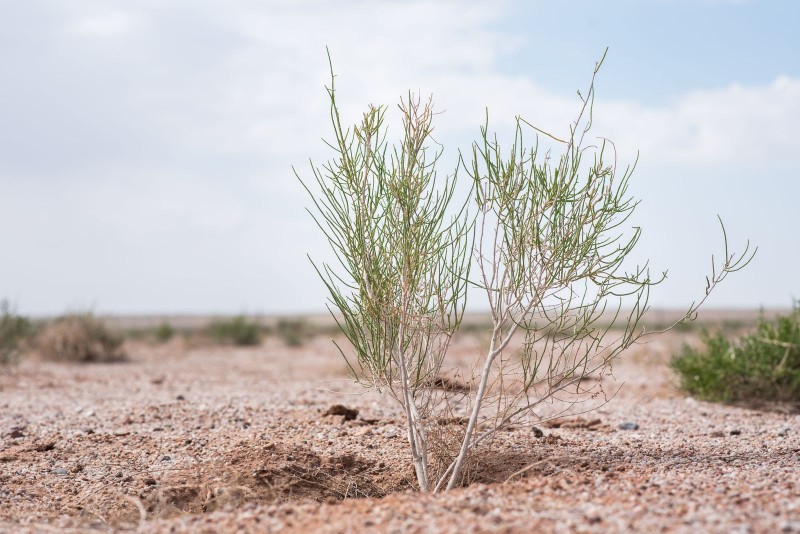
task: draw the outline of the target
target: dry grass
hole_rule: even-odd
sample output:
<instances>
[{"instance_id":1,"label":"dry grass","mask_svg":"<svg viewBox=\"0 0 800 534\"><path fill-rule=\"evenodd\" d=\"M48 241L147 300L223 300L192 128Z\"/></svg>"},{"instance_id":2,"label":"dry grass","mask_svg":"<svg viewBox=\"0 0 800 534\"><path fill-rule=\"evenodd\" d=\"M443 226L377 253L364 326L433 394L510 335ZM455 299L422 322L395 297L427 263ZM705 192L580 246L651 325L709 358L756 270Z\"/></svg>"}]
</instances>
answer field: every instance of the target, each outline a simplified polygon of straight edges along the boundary
<instances>
[{"instance_id":1,"label":"dry grass","mask_svg":"<svg viewBox=\"0 0 800 534\"><path fill-rule=\"evenodd\" d=\"M127 356L122 346L123 337L109 330L104 323L90 314L74 314L62 317L47 325L37 338L35 345L36 351L41 358L51 361L76 363L111 362L117 362L126 360Z\"/></svg>"},{"instance_id":2,"label":"dry grass","mask_svg":"<svg viewBox=\"0 0 800 534\"><path fill-rule=\"evenodd\" d=\"M24 351L24 344L32 329L30 322L27 318L17 315L14 309L8 301L4 299L0 301L0 366L5 365L17 364L21 358Z\"/></svg>"}]
</instances>

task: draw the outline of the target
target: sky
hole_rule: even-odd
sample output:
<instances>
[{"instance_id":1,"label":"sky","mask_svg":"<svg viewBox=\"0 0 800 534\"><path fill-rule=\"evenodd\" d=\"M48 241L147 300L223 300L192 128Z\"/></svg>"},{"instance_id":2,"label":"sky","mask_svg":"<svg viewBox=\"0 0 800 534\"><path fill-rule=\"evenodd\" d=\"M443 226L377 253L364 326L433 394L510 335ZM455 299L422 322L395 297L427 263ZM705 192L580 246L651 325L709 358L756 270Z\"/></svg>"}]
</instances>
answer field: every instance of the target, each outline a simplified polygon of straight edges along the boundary
<instances>
[{"instance_id":1,"label":"sky","mask_svg":"<svg viewBox=\"0 0 800 534\"><path fill-rule=\"evenodd\" d=\"M650 296L653 307L682 308L702 296L712 257L724 254L717 214L725 221L731 249L741 251L748 239L759 251L748 269L731 275L707 301L710 308L787 308L800 293L798 220L800 125L800 3L790 0L449 1L177 0L0 0L0 293L26 314L47 315L91 309L99 313L239 313L292 314L325 310L326 294L308 259L331 260L326 241L305 210L310 201L291 170L311 179L309 161L322 165L332 156L322 140L331 138L325 85L330 83L326 47L333 58L338 96L345 123L356 123L369 103L388 105L388 121L398 124L397 101L410 90L433 97L437 111L435 133L444 150L442 174L452 171L459 150L469 150L488 109L492 131L507 142L516 115L561 136L581 106L576 91L587 89L595 63L609 50L597 80L593 135L614 140L620 167L638 160L629 192L642 201L632 222L644 231L634 258L670 275Z\"/></svg>"}]
</instances>

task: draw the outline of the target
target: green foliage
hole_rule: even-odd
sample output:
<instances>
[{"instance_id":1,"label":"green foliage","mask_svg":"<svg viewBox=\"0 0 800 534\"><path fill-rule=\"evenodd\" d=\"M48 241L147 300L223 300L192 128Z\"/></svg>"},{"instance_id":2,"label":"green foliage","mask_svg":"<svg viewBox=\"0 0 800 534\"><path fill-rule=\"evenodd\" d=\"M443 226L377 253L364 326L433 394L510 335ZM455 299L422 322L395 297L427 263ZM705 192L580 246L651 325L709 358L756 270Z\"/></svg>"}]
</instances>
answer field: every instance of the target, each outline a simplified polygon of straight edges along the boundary
<instances>
[{"instance_id":1,"label":"green foliage","mask_svg":"<svg viewBox=\"0 0 800 534\"><path fill-rule=\"evenodd\" d=\"M212 338L219 343L239 345L240 346L254 346L260 344L261 340L261 327L254 321L249 321L245 316L238 316L231 319L217 322L212 325L209 332Z\"/></svg>"},{"instance_id":2,"label":"green foliage","mask_svg":"<svg viewBox=\"0 0 800 534\"><path fill-rule=\"evenodd\" d=\"M600 59L576 119L564 140L544 132L518 116L512 146L503 146L489 130L488 115L468 161L462 156L453 174L442 179L436 168L441 152L433 138L433 104L411 94L398 105L402 119L402 137L394 146L387 143L386 107L370 106L359 123L344 129L336 100L333 70L329 90L333 159L320 168L312 164L313 181L302 182L314 204L311 214L329 242L337 261L315 266L330 295L331 312L351 344L355 358L343 353L357 381L391 395L404 410L411 456L421 491L449 490L459 483L466 459L479 443L552 398L573 403L602 394L600 381L586 382L583 377L606 374L611 361L644 334L639 323L648 306L649 291L667 275L651 277L647 264L632 267L628 258L640 239L641 229L624 227L639 202L627 192L632 168L617 172L613 143L585 141L592 124L595 79ZM458 450L443 454L445 464L439 471L429 454L437 448L437 423L453 409L452 393L438 389L452 335L461 327L469 286L486 296L491 314L488 351L475 363L483 371L461 390L467 396L468 419ZM706 279L706 295L730 273L744 267L752 256L729 253L726 238L724 260L712 263L712 275ZM557 152L539 151L539 133L557 143ZM512 358L509 347L514 336L524 337L523 349ZM690 320L706 297L691 305L683 320ZM460 171L469 176L466 187L456 188ZM605 313L613 313L612 325L600 325ZM536 139L526 145L524 131ZM623 332L609 334L613 325Z\"/></svg>"},{"instance_id":3,"label":"green foliage","mask_svg":"<svg viewBox=\"0 0 800 534\"><path fill-rule=\"evenodd\" d=\"M173 338L175 334L175 330L170 324L166 322L162 322L156 329L154 332L155 339L159 342L163 343L168 341Z\"/></svg>"},{"instance_id":4,"label":"green foliage","mask_svg":"<svg viewBox=\"0 0 800 534\"><path fill-rule=\"evenodd\" d=\"M316 207L314 217L336 254L338 265L315 265L329 292L334 316L355 351L355 359L342 352L353 374L367 386L388 390L404 407L411 430L410 439L417 477L423 490L428 488L426 430L428 416L420 406L432 404L421 398L430 396L425 387L437 377L452 335L459 327L465 306L471 244L471 220L465 216L465 205L454 202L456 176L439 177L436 166L441 153L431 136L434 113L432 103L411 94L399 103L404 137L391 147L387 141L386 106L370 106L359 124L344 129L336 101L332 66L328 91L334 140L328 144L334 151L333 159L321 168L312 165L314 193L310 184L303 182Z\"/></svg>"},{"instance_id":5,"label":"green foliage","mask_svg":"<svg viewBox=\"0 0 800 534\"><path fill-rule=\"evenodd\" d=\"M681 388L701 399L724 402L800 402L800 303L796 303L791 315L779 317L772 321L760 319L755 333L743 336L737 340L732 340L721 333L705 336L705 349L698 350L685 346L682 353L673 359L671 366L679 374Z\"/></svg>"},{"instance_id":6,"label":"green foliage","mask_svg":"<svg viewBox=\"0 0 800 534\"><path fill-rule=\"evenodd\" d=\"M340 269L328 265L316 266L329 291L339 324L355 349L355 361L343 354L354 372L379 387L400 382L404 388L415 390L436 374L447 344L445 340L458 328L464 307L469 261L469 222L461 216L449 217L456 183L455 177L437 178L436 165L441 153L435 151L431 138L433 114L432 104L410 94L399 106L403 121L404 136L399 144L389 147L386 139L385 106L370 106L359 124L345 130L342 126L336 101L332 75L329 93L335 141L329 143L336 157L321 168L312 167L319 195L307 188L317 208L316 220L338 257Z\"/></svg>"},{"instance_id":7,"label":"green foliage","mask_svg":"<svg viewBox=\"0 0 800 534\"><path fill-rule=\"evenodd\" d=\"M304 320L298 319L280 319L276 326L276 333L283 341L287 346L294 347L302 346L305 339L309 334L309 326Z\"/></svg>"},{"instance_id":8,"label":"green foliage","mask_svg":"<svg viewBox=\"0 0 800 534\"><path fill-rule=\"evenodd\" d=\"M21 358L20 348L20 343L31 333L31 323L27 318L17 315L11 305L6 299L0 300L0 365L5 365L15 363Z\"/></svg>"},{"instance_id":9,"label":"green foliage","mask_svg":"<svg viewBox=\"0 0 800 534\"><path fill-rule=\"evenodd\" d=\"M54 361L75 363L112 362L122 361L128 358L122 347L124 339L121 335L108 329L102 321L90 313L66 315L55 320L46 326L36 339L36 350L43 359Z\"/></svg>"}]
</instances>

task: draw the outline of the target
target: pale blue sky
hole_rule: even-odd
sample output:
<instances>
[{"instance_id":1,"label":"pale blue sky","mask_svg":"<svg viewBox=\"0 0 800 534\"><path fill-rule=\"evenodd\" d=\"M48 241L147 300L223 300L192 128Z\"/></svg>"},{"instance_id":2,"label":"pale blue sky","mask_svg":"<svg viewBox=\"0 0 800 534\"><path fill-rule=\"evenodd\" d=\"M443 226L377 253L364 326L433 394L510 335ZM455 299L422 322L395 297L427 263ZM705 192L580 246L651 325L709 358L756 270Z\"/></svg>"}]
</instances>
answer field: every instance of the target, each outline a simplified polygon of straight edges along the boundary
<instances>
[{"instance_id":1,"label":"pale blue sky","mask_svg":"<svg viewBox=\"0 0 800 534\"><path fill-rule=\"evenodd\" d=\"M0 0L0 255L0 295L16 301L24 313L47 314L90 307L101 313L286 313L324 310L326 296L304 254L327 259L326 245L303 209L308 203L291 172L292 164L305 171L309 156L321 164L329 155L320 139L328 136L325 45L332 49L345 119L354 123L369 102L393 105L409 89L432 93L440 111L437 139L444 144L446 162L468 147L488 107L502 140L516 113L553 132L564 131L578 106L575 90L585 88L595 61L611 48L597 82L596 133L615 140L622 163L641 157L631 190L642 202L635 221L644 231L637 259L649 258L655 270L670 269L670 279L652 294L653 306L682 307L701 295L711 253L721 253L716 213L726 221L733 248L750 238L761 250L749 270L732 276L708 304L713 307L787 307L800 293L800 240L797 235L800 98L800 4L792 1L744 0L652 0L547 2L397 1L208 1Z\"/></svg>"},{"instance_id":2,"label":"pale blue sky","mask_svg":"<svg viewBox=\"0 0 800 534\"><path fill-rule=\"evenodd\" d=\"M650 104L662 104L685 92L701 89L713 89L728 84L765 85L781 75L797 77L800 73L797 27L800 5L792 0L620 0L609 2L576 0L569 2L520 2L518 11L504 25L506 29L524 36L525 46L500 62L500 68L509 73L524 71L534 75L549 89L568 92L583 81L583 74L570 67L573 58L591 57L597 53L598 43L603 43L613 51L612 60L606 65L601 90L608 97L630 99ZM536 53L537 50L559 51L557 53Z\"/></svg>"}]
</instances>

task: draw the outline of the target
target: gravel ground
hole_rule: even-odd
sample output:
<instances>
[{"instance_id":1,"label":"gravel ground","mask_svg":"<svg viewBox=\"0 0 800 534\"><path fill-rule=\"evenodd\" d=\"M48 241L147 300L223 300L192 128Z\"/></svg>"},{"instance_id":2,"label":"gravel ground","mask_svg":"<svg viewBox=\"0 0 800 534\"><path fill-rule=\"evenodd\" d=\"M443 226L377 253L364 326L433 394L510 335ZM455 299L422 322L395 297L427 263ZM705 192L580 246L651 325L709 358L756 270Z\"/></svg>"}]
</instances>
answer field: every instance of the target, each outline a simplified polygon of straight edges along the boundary
<instances>
[{"instance_id":1,"label":"gravel ground","mask_svg":"<svg viewBox=\"0 0 800 534\"><path fill-rule=\"evenodd\" d=\"M435 496L415 494L401 418L393 405L351 383L331 341L319 337L298 348L287 348L274 338L252 349L188 345L179 339L165 345L129 344L130 362L110 365L69 365L27 361L14 370L0 371L0 532L82 532L138 530L142 532L632 532L800 532L800 415L703 403L677 393L665 361L687 338L672 333L648 345L637 347L615 366L614 379L606 389L622 386L615 398L595 411L541 426L541 434L525 424L501 433L471 471L471 486ZM324 414L336 403L359 410L357 418ZM462 339L454 349L466 353L478 346L473 339Z\"/></svg>"}]
</instances>

